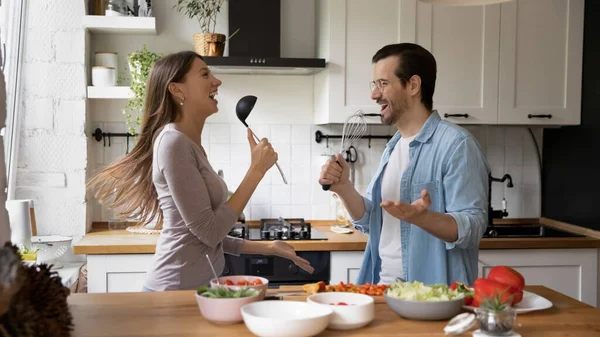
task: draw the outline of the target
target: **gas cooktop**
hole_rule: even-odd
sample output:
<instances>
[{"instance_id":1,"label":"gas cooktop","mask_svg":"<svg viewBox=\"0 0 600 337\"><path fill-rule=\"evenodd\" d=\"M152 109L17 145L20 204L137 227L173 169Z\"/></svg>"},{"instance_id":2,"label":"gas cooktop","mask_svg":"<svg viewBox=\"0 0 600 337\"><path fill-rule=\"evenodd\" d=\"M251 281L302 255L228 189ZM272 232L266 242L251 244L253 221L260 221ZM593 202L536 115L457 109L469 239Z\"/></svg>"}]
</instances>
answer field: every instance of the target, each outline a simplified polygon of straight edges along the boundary
<instances>
[{"instance_id":1,"label":"gas cooktop","mask_svg":"<svg viewBox=\"0 0 600 337\"><path fill-rule=\"evenodd\" d=\"M230 236L242 238L253 241L291 240L328 240L327 236L317 230L312 228L310 223L305 223L303 218L295 218L285 219L281 217L277 219L260 219L260 228L249 228L247 224L235 224L229 234Z\"/></svg>"}]
</instances>

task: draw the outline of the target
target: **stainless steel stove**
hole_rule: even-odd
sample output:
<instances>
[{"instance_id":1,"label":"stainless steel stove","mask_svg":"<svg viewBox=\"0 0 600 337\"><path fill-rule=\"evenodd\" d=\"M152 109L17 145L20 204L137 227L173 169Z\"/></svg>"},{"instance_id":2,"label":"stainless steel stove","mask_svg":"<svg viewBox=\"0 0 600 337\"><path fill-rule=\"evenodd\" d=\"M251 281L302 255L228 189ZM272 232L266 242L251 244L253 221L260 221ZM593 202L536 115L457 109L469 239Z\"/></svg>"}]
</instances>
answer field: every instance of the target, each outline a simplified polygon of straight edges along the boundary
<instances>
[{"instance_id":1,"label":"stainless steel stove","mask_svg":"<svg viewBox=\"0 0 600 337\"><path fill-rule=\"evenodd\" d=\"M242 254L238 256L226 255L226 266L222 276L233 275L252 275L264 277L269 280L269 287L275 288L284 285L298 285L320 281L330 282L330 251L296 251L297 255L309 261L315 269L312 275L299 268L289 260L280 257L251 254ZM301 218L281 218L277 219L261 219L259 228L249 228L246 223L237 223L229 233L230 236L242 238L252 241L271 241L275 240L290 241L327 240L327 236L315 229Z\"/></svg>"},{"instance_id":2,"label":"stainless steel stove","mask_svg":"<svg viewBox=\"0 0 600 337\"><path fill-rule=\"evenodd\" d=\"M279 219L260 219L260 228L249 228L247 224L243 223L234 225L234 226L228 235L241 238L253 241L293 240L328 240L327 236L312 227L310 223L305 222L303 218L295 218L285 219L280 217Z\"/></svg>"}]
</instances>

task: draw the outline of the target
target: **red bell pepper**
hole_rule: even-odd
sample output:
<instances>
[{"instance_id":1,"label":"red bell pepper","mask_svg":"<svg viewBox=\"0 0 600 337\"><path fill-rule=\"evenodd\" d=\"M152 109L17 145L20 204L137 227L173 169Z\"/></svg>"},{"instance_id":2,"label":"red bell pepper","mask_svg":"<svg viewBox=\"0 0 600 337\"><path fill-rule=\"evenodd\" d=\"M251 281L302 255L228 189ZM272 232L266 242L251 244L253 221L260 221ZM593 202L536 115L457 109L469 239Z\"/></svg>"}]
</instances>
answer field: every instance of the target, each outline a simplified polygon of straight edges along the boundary
<instances>
[{"instance_id":1,"label":"red bell pepper","mask_svg":"<svg viewBox=\"0 0 600 337\"><path fill-rule=\"evenodd\" d=\"M519 303L522 299L522 290L519 290L508 285L494 280L482 278L478 278L474 283L474 287L475 293L473 301L473 306L477 307L487 298L495 296L500 296L500 302L512 305Z\"/></svg>"},{"instance_id":2,"label":"red bell pepper","mask_svg":"<svg viewBox=\"0 0 600 337\"><path fill-rule=\"evenodd\" d=\"M512 268L505 266L494 266L490 271L488 275L487 279L493 280L507 285L519 291L523 290L525 286L525 281L523 276L518 272Z\"/></svg>"}]
</instances>

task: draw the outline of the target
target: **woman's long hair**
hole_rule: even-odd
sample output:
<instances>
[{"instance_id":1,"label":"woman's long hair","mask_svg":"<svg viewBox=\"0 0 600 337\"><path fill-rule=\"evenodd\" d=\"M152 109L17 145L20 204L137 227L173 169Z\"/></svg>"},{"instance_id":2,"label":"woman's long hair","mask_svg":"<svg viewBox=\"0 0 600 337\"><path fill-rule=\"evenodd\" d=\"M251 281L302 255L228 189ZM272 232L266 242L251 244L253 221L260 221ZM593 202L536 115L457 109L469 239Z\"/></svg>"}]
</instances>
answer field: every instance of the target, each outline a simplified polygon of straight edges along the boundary
<instances>
[{"instance_id":1,"label":"woman's long hair","mask_svg":"<svg viewBox=\"0 0 600 337\"><path fill-rule=\"evenodd\" d=\"M165 125L178 120L181 112L168 90L169 84L173 82L182 82L185 75L189 70L195 58L204 59L193 51L184 51L166 56L156 61L149 74L144 102L142 125L136 144L130 153L103 170L88 182L87 188L96 190L95 196L101 204L105 204L110 208L120 210L118 216L123 219L132 218L140 218L144 224L148 224L158 216L156 228L161 229L163 216L159 206L157 193L152 180L152 169L153 147L154 140Z\"/></svg>"}]
</instances>

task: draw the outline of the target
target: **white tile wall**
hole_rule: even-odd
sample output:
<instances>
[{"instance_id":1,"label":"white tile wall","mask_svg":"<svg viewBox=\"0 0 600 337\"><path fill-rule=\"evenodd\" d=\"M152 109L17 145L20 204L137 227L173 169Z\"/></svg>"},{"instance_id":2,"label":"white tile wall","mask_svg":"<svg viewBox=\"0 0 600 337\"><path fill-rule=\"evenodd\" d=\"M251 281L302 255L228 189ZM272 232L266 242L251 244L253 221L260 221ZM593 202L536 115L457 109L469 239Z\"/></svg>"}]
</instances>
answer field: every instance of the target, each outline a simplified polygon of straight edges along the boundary
<instances>
[{"instance_id":1,"label":"white tile wall","mask_svg":"<svg viewBox=\"0 0 600 337\"><path fill-rule=\"evenodd\" d=\"M303 217L309 219L330 219L334 217L334 203L329 192L325 192L317 182L321 166L331 153L338 150L339 141L330 140L328 147L324 139L319 145L314 138L315 130L322 130L324 134L341 133L340 125L318 126L303 124L262 124L252 127L259 138L268 137L279 155L279 162L290 184L284 185L278 169L274 166L259 185L245 210L246 219L258 219L268 217ZM506 184L492 183L492 206L496 209L501 208L502 199L506 198L509 217L540 217L540 174L535 147L527 128L517 127L467 126L468 130L478 139L487 157L494 177L502 177L506 172L513 177L514 188L506 188ZM230 189L235 190L245 175L250 163L250 152L244 127L237 124L217 123L207 124L203 136L204 144L210 156L210 160L215 170L222 169ZM355 164L356 188L363 194L377 168L386 140L370 140L361 140L357 145L358 159ZM96 144L96 163L100 168L125 152L124 139L113 140L110 147L103 147L102 143ZM393 134L393 129L386 126L370 126L368 132L372 134L385 135ZM94 221L106 221L108 213L97 206ZM100 123L100 127L113 131L123 131L123 128L113 123ZM541 128L533 131L541 145Z\"/></svg>"}]
</instances>

